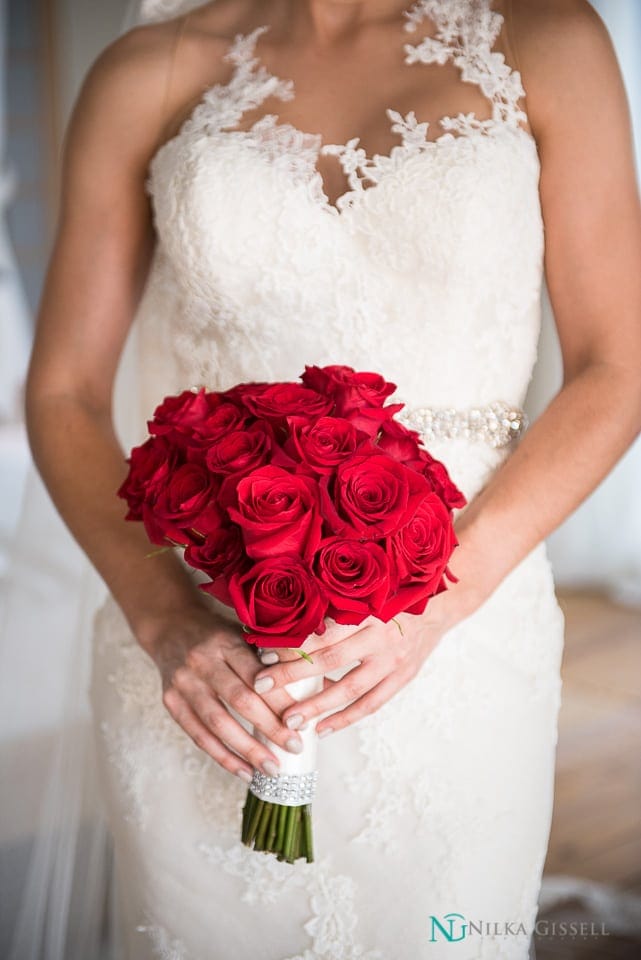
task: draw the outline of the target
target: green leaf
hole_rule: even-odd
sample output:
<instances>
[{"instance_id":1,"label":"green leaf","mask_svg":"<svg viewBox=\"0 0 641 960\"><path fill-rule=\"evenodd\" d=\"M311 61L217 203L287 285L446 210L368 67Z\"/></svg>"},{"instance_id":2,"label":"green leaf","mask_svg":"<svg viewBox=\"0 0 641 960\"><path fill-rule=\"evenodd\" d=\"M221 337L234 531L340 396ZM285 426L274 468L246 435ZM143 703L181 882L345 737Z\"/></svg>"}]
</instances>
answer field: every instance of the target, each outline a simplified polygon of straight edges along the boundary
<instances>
[{"instance_id":1,"label":"green leaf","mask_svg":"<svg viewBox=\"0 0 641 960\"><path fill-rule=\"evenodd\" d=\"M171 547L165 546L166 547L161 547L146 554L144 558L147 559L164 553L171 550Z\"/></svg>"}]
</instances>

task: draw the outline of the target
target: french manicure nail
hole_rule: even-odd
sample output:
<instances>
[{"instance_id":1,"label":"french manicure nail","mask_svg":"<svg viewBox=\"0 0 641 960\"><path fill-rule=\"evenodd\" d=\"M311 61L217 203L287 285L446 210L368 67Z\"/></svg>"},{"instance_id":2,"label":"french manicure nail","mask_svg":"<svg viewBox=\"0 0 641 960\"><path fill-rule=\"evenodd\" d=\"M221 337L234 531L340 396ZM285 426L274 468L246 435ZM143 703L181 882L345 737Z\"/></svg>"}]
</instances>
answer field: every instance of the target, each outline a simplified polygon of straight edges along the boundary
<instances>
[{"instance_id":1,"label":"french manicure nail","mask_svg":"<svg viewBox=\"0 0 641 960\"><path fill-rule=\"evenodd\" d=\"M254 684L254 688L255 692L260 693L266 692L274 686L274 682L273 678L269 677L263 677L256 680Z\"/></svg>"},{"instance_id":2,"label":"french manicure nail","mask_svg":"<svg viewBox=\"0 0 641 960\"><path fill-rule=\"evenodd\" d=\"M279 775L279 770L277 764L271 760L265 760L262 764L263 769L266 774L271 777L275 777Z\"/></svg>"},{"instance_id":3,"label":"french manicure nail","mask_svg":"<svg viewBox=\"0 0 641 960\"><path fill-rule=\"evenodd\" d=\"M286 725L289 729L294 730L298 730L303 722L303 716L299 714L294 714L287 718Z\"/></svg>"},{"instance_id":4,"label":"french manicure nail","mask_svg":"<svg viewBox=\"0 0 641 960\"><path fill-rule=\"evenodd\" d=\"M271 651L273 652L267 652L262 654L260 658L262 663L266 665L270 665L279 662L279 657L278 653Z\"/></svg>"},{"instance_id":5,"label":"french manicure nail","mask_svg":"<svg viewBox=\"0 0 641 960\"><path fill-rule=\"evenodd\" d=\"M301 740L296 738L291 738L286 741L286 746L289 751L294 753L298 753L302 752L303 748L303 744Z\"/></svg>"},{"instance_id":6,"label":"french manicure nail","mask_svg":"<svg viewBox=\"0 0 641 960\"><path fill-rule=\"evenodd\" d=\"M248 784L252 782L252 775L247 771L243 769L239 769L237 772L238 777L242 780Z\"/></svg>"},{"instance_id":7,"label":"french manicure nail","mask_svg":"<svg viewBox=\"0 0 641 960\"><path fill-rule=\"evenodd\" d=\"M318 733L318 737L321 738L325 737L333 732L333 728L325 728Z\"/></svg>"}]
</instances>

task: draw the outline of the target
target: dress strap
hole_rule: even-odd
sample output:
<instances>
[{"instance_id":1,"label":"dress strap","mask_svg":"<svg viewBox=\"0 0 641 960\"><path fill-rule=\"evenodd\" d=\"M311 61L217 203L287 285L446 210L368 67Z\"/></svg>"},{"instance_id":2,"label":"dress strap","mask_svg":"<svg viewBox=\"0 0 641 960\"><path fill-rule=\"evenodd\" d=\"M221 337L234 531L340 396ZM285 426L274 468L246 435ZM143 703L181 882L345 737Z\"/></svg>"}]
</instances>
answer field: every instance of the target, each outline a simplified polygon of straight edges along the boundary
<instances>
[{"instance_id":1,"label":"dress strap","mask_svg":"<svg viewBox=\"0 0 641 960\"><path fill-rule=\"evenodd\" d=\"M294 93L293 82L288 79L282 79L270 73L256 56L255 49L259 37L270 28L262 24L247 34L241 33L236 34L223 58L227 62L233 65L231 78L226 83L217 83L206 91L191 120L192 130L202 124L209 128L214 124L218 130L235 127L246 111L257 107L269 97L274 96L284 101L293 99Z\"/></svg>"},{"instance_id":2,"label":"dress strap","mask_svg":"<svg viewBox=\"0 0 641 960\"><path fill-rule=\"evenodd\" d=\"M405 28L408 32L415 32L426 16L434 25L434 34L415 44L404 44L405 63L443 64L451 62L460 69L462 79L467 82L476 83L492 104L492 120L516 126L528 117L519 107L519 99L525 96L520 73L506 63L504 54L492 49L505 20L502 14L492 9L492 0L417 0L404 15L406 19Z\"/></svg>"}]
</instances>

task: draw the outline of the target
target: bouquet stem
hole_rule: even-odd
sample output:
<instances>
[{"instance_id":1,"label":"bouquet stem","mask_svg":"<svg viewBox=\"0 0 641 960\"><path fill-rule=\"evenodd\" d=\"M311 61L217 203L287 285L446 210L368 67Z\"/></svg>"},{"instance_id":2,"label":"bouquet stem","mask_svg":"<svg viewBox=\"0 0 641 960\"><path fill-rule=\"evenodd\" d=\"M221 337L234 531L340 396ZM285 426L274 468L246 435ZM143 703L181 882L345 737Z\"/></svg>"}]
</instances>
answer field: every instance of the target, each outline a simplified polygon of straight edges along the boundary
<instances>
[{"instance_id":1,"label":"bouquet stem","mask_svg":"<svg viewBox=\"0 0 641 960\"><path fill-rule=\"evenodd\" d=\"M279 860L294 863L297 859L304 858L308 863L313 861L313 842L310 804L293 807L261 800L249 790L243 812L242 842L257 851L275 854Z\"/></svg>"},{"instance_id":2,"label":"bouquet stem","mask_svg":"<svg viewBox=\"0 0 641 960\"><path fill-rule=\"evenodd\" d=\"M312 795L315 784L316 742L315 725L313 721L301 735L303 742L303 753L294 755L268 740L259 733L254 733L260 740L268 745L280 760L280 771L277 777L266 777L256 771L248 791L243 809L241 836L242 843L255 850L276 855L279 860L292 863L301 858L313 862L313 843L311 803L306 801ZM303 699L323 689L322 675L290 683L285 688L294 699Z\"/></svg>"}]
</instances>

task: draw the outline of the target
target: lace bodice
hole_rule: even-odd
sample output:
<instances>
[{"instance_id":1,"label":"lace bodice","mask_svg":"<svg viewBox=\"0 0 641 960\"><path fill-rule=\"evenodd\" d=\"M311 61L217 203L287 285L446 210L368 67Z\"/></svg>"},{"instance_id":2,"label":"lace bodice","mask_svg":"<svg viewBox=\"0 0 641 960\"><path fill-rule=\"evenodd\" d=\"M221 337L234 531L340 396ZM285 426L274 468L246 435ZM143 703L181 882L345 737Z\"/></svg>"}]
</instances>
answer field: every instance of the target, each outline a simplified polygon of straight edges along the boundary
<instances>
[{"instance_id":1,"label":"lace bodice","mask_svg":"<svg viewBox=\"0 0 641 960\"><path fill-rule=\"evenodd\" d=\"M255 49L268 25L237 36L227 52L232 76L208 89L177 135L159 149L151 162L147 186L152 199L159 244L149 296L153 305L142 322L146 356L157 357L144 399L147 416L161 392L204 384L225 389L240 380L295 379L306 363L341 363L379 371L398 384L397 396L411 406L469 407L499 401L521 405L535 359L540 318L543 230L538 191L539 161L535 141L523 125L521 78L493 48L503 20L488 0L418 0L405 13L398 51L409 71L453 63L464 82L478 86L491 105L491 117L480 120L473 111L428 122L411 110L403 114L390 105L386 116L398 141L387 154L367 155L357 136L342 144L323 144L320 134L303 132L270 111L242 130L243 118L271 98L285 102L295 97L293 81L270 73ZM317 163L321 154L336 155L349 186L332 204L327 197ZM159 373L158 339L169 367Z\"/></svg>"}]
</instances>

